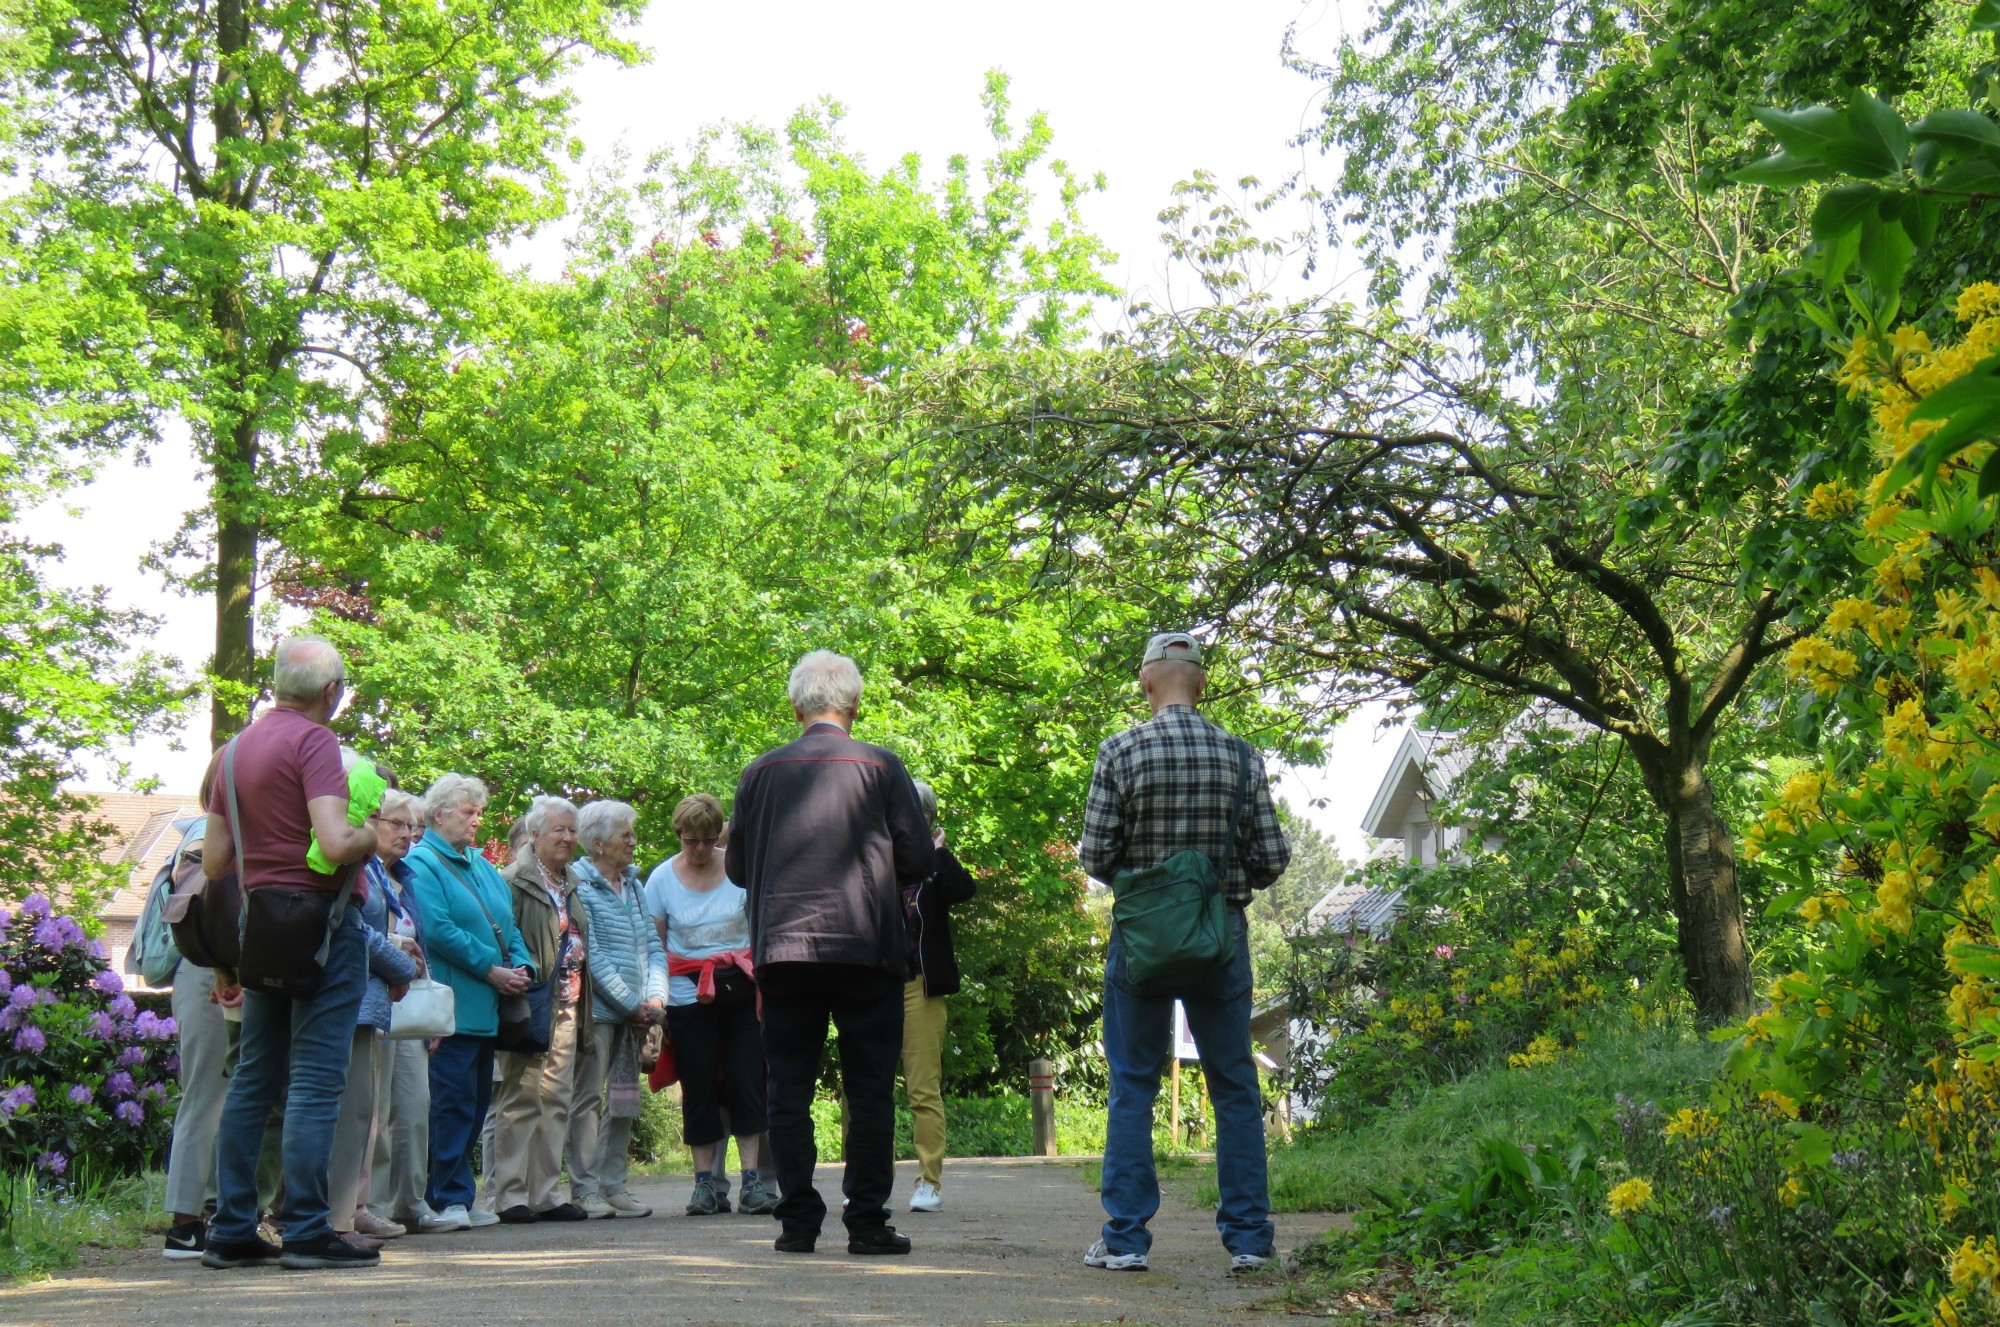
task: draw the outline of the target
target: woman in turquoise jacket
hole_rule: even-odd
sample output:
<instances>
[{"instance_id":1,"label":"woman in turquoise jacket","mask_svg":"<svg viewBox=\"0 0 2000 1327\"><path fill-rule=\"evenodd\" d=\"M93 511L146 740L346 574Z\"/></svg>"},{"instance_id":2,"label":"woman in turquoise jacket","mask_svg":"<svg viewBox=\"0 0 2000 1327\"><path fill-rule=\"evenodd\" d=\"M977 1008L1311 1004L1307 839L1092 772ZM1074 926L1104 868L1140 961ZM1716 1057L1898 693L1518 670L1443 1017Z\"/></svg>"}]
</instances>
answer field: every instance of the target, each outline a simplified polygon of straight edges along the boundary
<instances>
[{"instance_id":1,"label":"woman in turquoise jacket","mask_svg":"<svg viewBox=\"0 0 2000 1327\"><path fill-rule=\"evenodd\" d=\"M534 967L514 921L508 886L474 845L489 793L477 778L446 773L431 786L423 800L429 828L407 858L419 912L424 919L424 954L434 976L454 990L457 1032L439 1042L430 1059L430 1172L427 1202L435 1216L422 1224L427 1232L494 1224L498 1217L475 1209L471 1151L489 1106L500 997L520 993L534 979Z\"/></svg>"}]
</instances>

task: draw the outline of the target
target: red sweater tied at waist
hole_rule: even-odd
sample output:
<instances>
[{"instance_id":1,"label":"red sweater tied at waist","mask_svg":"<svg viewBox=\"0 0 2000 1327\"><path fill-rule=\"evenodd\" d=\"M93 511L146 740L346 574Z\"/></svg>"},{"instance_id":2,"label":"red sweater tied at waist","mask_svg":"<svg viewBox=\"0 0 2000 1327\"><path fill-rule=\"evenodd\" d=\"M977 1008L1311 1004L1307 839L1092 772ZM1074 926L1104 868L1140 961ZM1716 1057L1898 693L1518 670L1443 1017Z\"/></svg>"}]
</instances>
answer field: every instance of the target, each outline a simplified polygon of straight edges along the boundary
<instances>
[{"instance_id":1,"label":"red sweater tied at waist","mask_svg":"<svg viewBox=\"0 0 2000 1327\"><path fill-rule=\"evenodd\" d=\"M708 1004L715 1000L715 974L718 967L733 967L739 969L754 982L755 969L749 948L726 951L704 958L690 958L668 954L668 972L670 976L692 976L697 978L697 1003Z\"/></svg>"}]
</instances>

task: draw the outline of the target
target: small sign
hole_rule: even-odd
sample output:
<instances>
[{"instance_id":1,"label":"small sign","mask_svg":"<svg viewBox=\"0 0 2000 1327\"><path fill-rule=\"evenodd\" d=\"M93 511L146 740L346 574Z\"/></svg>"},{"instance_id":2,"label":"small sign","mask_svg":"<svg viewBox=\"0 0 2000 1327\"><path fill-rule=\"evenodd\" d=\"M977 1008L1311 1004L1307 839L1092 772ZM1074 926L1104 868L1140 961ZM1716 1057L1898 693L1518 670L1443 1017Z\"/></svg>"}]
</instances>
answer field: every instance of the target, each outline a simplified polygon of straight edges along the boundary
<instances>
[{"instance_id":1,"label":"small sign","mask_svg":"<svg viewBox=\"0 0 2000 1327\"><path fill-rule=\"evenodd\" d=\"M1198 1062L1200 1057L1185 1008L1181 1001L1175 1000L1173 1028L1175 1058L1184 1062Z\"/></svg>"}]
</instances>

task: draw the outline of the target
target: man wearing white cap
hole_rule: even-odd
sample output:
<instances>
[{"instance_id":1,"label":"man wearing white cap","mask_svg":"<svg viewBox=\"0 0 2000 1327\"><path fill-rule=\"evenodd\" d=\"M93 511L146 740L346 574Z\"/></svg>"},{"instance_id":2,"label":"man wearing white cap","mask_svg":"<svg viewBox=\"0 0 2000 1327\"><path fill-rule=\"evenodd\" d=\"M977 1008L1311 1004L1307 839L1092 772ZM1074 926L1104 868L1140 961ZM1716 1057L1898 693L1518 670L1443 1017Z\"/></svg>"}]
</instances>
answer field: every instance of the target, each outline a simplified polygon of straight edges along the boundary
<instances>
[{"instance_id":1,"label":"man wearing white cap","mask_svg":"<svg viewBox=\"0 0 2000 1327\"><path fill-rule=\"evenodd\" d=\"M1176 965L1171 944L1163 945L1159 910L1143 921L1137 912L1115 907L1104 994L1104 1045L1110 1073L1110 1099L1101 1192L1107 1219L1083 1261L1105 1270L1146 1270L1159 1191L1152 1150L1152 1113L1171 1039L1174 1000L1181 999L1195 1037L1217 1122L1218 1228L1234 1272L1254 1271L1269 1262L1273 1248L1260 1091L1249 1038L1252 979L1244 911L1255 889L1270 886L1286 869L1290 851L1276 817L1262 759L1249 745L1203 717L1196 708L1206 683L1201 644L1186 632L1165 632L1146 642L1139 677L1153 717L1102 742L1089 793L1079 858L1088 875L1111 884L1123 906L1158 886L1183 902L1194 933L1221 914L1209 949Z\"/></svg>"}]
</instances>

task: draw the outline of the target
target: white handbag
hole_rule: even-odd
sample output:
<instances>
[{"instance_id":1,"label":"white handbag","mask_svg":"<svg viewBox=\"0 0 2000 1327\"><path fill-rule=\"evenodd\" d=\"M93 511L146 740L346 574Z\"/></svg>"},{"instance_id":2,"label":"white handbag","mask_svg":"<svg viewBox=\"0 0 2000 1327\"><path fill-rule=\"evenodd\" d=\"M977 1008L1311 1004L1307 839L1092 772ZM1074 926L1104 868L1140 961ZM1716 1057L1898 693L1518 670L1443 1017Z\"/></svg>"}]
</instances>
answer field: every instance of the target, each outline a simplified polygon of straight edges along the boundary
<instances>
[{"instance_id":1,"label":"white handbag","mask_svg":"<svg viewBox=\"0 0 2000 1327\"><path fill-rule=\"evenodd\" d=\"M455 996L452 988L427 976L420 976L411 982L403 998L392 1005L390 1028L385 1035L387 1039L439 1039L455 1034Z\"/></svg>"}]
</instances>

